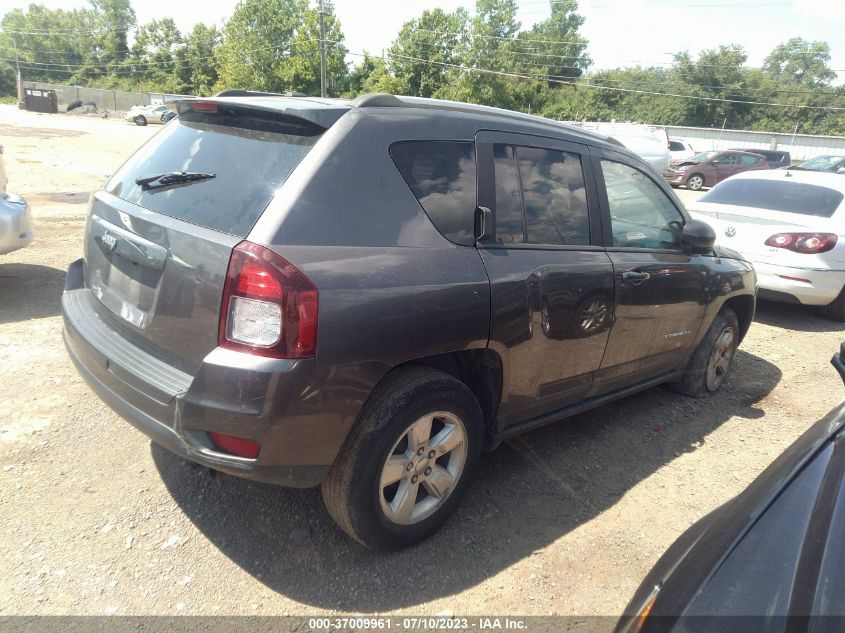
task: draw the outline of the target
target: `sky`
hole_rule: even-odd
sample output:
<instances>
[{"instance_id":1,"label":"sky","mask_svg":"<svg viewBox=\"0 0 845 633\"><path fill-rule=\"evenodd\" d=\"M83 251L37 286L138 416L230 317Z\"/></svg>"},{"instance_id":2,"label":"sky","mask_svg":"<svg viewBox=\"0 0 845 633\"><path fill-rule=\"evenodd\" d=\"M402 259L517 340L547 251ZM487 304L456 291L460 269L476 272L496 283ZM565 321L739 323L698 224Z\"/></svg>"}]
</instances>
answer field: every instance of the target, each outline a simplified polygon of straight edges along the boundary
<instances>
[{"instance_id":1,"label":"sky","mask_svg":"<svg viewBox=\"0 0 845 633\"><path fill-rule=\"evenodd\" d=\"M586 19L580 34L589 41L587 52L594 62L592 70L639 65L648 66L670 65L675 52L688 51L694 55L704 48L714 48L721 44L741 44L748 55L748 66L759 67L774 47L793 37L826 41L831 47L831 68L839 71L837 83L845 83L845 0L580 0L578 12ZM460 6L472 9L474 0L335 0L335 9L345 35L347 48L353 53L366 51L377 54L388 47L403 23L419 15L423 10L439 7L449 12ZM182 31L188 30L198 21L221 25L237 6L237 0L203 0L200 12L196 0L133 0L139 24L164 17L172 17ZM520 11L518 17L524 28L549 16L549 0L519 0ZM88 6L87 0L39 0L46 7L67 9ZM15 8L26 8L30 0L0 0L0 14Z\"/></svg>"}]
</instances>

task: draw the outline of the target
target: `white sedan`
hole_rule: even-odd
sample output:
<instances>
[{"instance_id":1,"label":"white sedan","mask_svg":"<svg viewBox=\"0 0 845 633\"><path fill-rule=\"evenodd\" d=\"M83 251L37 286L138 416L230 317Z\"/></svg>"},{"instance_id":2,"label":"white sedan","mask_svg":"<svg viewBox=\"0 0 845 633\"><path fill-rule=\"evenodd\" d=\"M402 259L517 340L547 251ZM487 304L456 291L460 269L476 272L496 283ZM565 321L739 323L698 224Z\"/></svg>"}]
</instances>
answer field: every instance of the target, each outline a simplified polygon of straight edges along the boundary
<instances>
[{"instance_id":1,"label":"white sedan","mask_svg":"<svg viewBox=\"0 0 845 633\"><path fill-rule=\"evenodd\" d=\"M170 110L166 105L156 104L144 106L133 106L127 113L125 119L130 122L132 122L139 126L144 126L150 123L161 124L165 122L161 119L165 113Z\"/></svg>"},{"instance_id":2,"label":"white sedan","mask_svg":"<svg viewBox=\"0 0 845 633\"><path fill-rule=\"evenodd\" d=\"M753 264L757 272L759 288L758 296L765 299L820 306L824 315L838 321L845 321L845 199L845 178L838 174L800 171L772 170L747 172L728 178L688 206L693 216L711 224L716 232L718 244L736 250Z\"/></svg>"}]
</instances>

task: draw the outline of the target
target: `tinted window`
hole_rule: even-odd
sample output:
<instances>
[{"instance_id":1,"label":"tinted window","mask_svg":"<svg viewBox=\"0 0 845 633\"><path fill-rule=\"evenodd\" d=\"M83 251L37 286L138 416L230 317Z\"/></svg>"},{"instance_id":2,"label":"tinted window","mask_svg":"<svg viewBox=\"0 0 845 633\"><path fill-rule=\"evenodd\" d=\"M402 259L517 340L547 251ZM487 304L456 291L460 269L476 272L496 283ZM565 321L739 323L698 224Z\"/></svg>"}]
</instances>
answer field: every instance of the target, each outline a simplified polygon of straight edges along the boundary
<instances>
[{"instance_id":1,"label":"tinted window","mask_svg":"<svg viewBox=\"0 0 845 633\"><path fill-rule=\"evenodd\" d=\"M681 248L680 236L685 219L664 192L645 174L634 168L614 161L602 160L602 168L607 192L614 246L647 248L674 249Z\"/></svg>"},{"instance_id":2,"label":"tinted window","mask_svg":"<svg viewBox=\"0 0 845 633\"><path fill-rule=\"evenodd\" d=\"M752 207L822 217L831 217L843 200L843 193L821 186L784 180L752 179L739 178L722 182L699 199L702 202Z\"/></svg>"},{"instance_id":3,"label":"tinted window","mask_svg":"<svg viewBox=\"0 0 845 633\"><path fill-rule=\"evenodd\" d=\"M519 173L522 185L527 239L529 243L556 245L589 245L589 223L583 172L579 156L573 153L520 146L516 150Z\"/></svg>"},{"instance_id":4,"label":"tinted window","mask_svg":"<svg viewBox=\"0 0 845 633\"><path fill-rule=\"evenodd\" d=\"M515 157L514 147L507 145L494 145L494 157L496 192L496 241L502 243L519 243L524 241L524 217Z\"/></svg>"},{"instance_id":5,"label":"tinted window","mask_svg":"<svg viewBox=\"0 0 845 633\"><path fill-rule=\"evenodd\" d=\"M205 227L243 237L247 234L277 190L317 140L324 129L295 119L285 119L272 114L245 110L230 106L217 113L187 112L178 117L175 124L166 126L130 158L107 183L106 188L113 195L153 211ZM135 183L136 178L176 171L214 173L215 178L169 187L144 189Z\"/></svg>"},{"instance_id":6,"label":"tinted window","mask_svg":"<svg viewBox=\"0 0 845 633\"><path fill-rule=\"evenodd\" d=\"M411 141L392 144L390 154L404 179L435 226L446 238L457 244L470 245L474 243L474 220L476 204L476 173L474 144L470 142L440 141Z\"/></svg>"},{"instance_id":7,"label":"tinted window","mask_svg":"<svg viewBox=\"0 0 845 633\"><path fill-rule=\"evenodd\" d=\"M749 155L740 155L740 165L752 165L757 163L760 159L754 157Z\"/></svg>"},{"instance_id":8,"label":"tinted window","mask_svg":"<svg viewBox=\"0 0 845 633\"><path fill-rule=\"evenodd\" d=\"M787 614L800 553L817 495L832 450L830 446L815 458L764 513L689 606L684 616L731 616L754 615L783 616ZM736 631L736 621L713 618L683 618L677 631ZM747 632L784 630L786 618L757 618L743 623L742 630Z\"/></svg>"},{"instance_id":9,"label":"tinted window","mask_svg":"<svg viewBox=\"0 0 845 633\"><path fill-rule=\"evenodd\" d=\"M681 151L685 150L685 148L683 144L679 142L675 141L670 141L669 143L669 147L670 151Z\"/></svg>"},{"instance_id":10,"label":"tinted window","mask_svg":"<svg viewBox=\"0 0 845 633\"><path fill-rule=\"evenodd\" d=\"M830 475L840 477L841 481L829 528L825 552L822 560L812 613L829 616L845 617L845 557L843 553L845 549L845 473L841 472ZM815 633L837 630L834 622L820 623L810 629ZM836 450L845 450L845 435L840 435Z\"/></svg>"}]
</instances>

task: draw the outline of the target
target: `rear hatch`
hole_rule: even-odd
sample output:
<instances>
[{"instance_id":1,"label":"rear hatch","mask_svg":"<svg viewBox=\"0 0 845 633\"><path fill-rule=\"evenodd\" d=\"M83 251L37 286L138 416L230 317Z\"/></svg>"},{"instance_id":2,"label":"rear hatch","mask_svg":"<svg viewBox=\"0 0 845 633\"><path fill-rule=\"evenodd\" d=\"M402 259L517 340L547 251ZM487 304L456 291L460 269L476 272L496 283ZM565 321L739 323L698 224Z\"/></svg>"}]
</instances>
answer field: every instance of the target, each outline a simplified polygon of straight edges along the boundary
<instances>
[{"instance_id":1,"label":"rear hatch","mask_svg":"<svg viewBox=\"0 0 845 633\"><path fill-rule=\"evenodd\" d=\"M85 281L92 294L92 304L104 322L135 346L191 375L217 343L220 306L231 251L249 232L283 182L324 132L326 123L343 115L341 110L328 117L325 105L313 104L323 111L320 117L310 116L303 104L287 108L221 100L178 103L180 115L136 152L93 198L85 231Z\"/></svg>"},{"instance_id":2,"label":"rear hatch","mask_svg":"<svg viewBox=\"0 0 845 633\"><path fill-rule=\"evenodd\" d=\"M689 206L694 215L712 225L716 233L718 243L733 249L757 262L780 263L796 254L781 248L774 248L765 244L767 239L778 233L840 233L838 219L834 217L843 200L843 194L830 188L807 183L757 178L733 178L725 181Z\"/></svg>"}]
</instances>

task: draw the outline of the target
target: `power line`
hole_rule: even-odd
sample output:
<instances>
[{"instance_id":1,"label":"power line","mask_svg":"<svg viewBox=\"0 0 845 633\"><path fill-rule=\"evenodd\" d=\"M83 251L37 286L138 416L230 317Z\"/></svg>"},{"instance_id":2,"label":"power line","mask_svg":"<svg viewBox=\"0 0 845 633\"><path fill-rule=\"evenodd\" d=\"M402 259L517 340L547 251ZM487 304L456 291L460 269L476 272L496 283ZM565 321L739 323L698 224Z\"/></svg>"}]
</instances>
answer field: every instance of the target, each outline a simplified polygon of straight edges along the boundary
<instances>
[{"instance_id":1,"label":"power line","mask_svg":"<svg viewBox=\"0 0 845 633\"><path fill-rule=\"evenodd\" d=\"M595 89L647 95L670 97L717 102L751 105L818 110L845 111L845 107L787 104L753 101L680 94L597 85L588 82L557 79L548 77L527 75L518 73L470 67L442 62L385 53L386 56L393 58L403 58L415 61L453 68L468 72L477 72L486 74L539 81L546 81L563 85L582 86ZM356 56L364 56L360 53L354 53L350 51L349 54Z\"/></svg>"}]
</instances>

